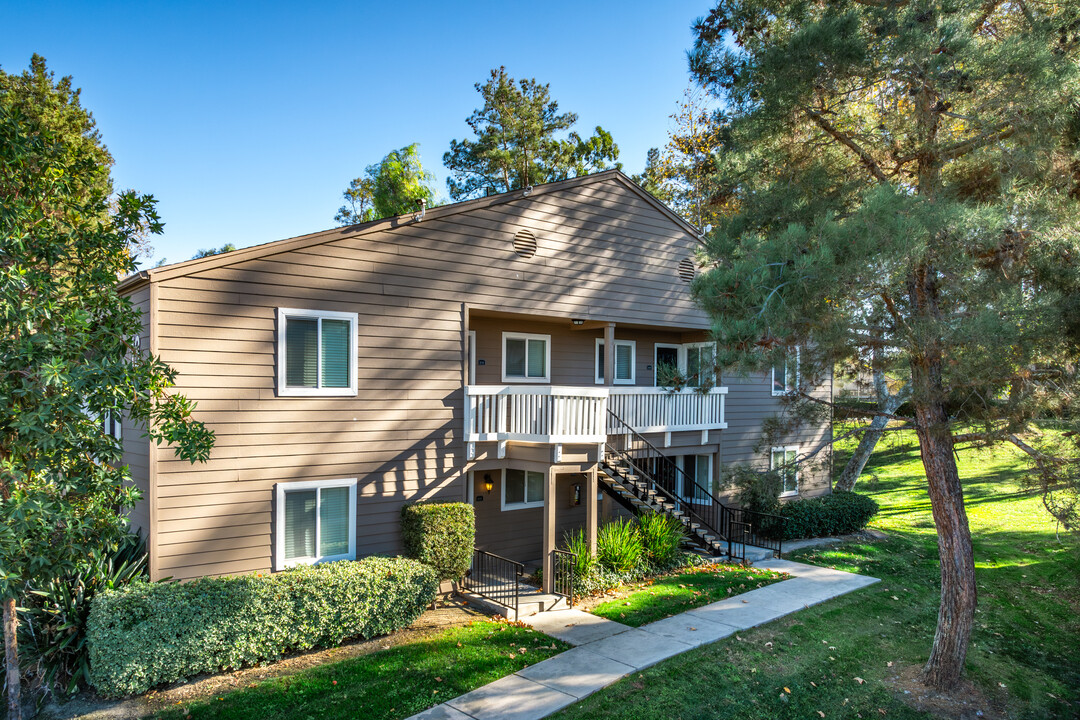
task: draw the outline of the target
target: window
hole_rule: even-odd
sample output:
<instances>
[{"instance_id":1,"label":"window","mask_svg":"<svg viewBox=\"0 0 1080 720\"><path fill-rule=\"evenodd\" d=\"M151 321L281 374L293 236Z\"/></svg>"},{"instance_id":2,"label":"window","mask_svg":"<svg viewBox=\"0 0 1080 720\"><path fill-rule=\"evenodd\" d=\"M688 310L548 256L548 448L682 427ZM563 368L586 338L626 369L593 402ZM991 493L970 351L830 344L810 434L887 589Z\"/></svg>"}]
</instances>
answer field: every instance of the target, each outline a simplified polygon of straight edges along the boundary
<instances>
[{"instance_id":1,"label":"window","mask_svg":"<svg viewBox=\"0 0 1080 720\"><path fill-rule=\"evenodd\" d=\"M689 387L697 387L715 384L715 346L711 343L696 343L686 345L686 373Z\"/></svg>"},{"instance_id":2,"label":"window","mask_svg":"<svg viewBox=\"0 0 1080 720\"><path fill-rule=\"evenodd\" d=\"M352 479L283 483L276 485L276 547L275 568L279 570L294 565L355 558L356 478Z\"/></svg>"},{"instance_id":3,"label":"window","mask_svg":"<svg viewBox=\"0 0 1080 720\"><path fill-rule=\"evenodd\" d=\"M680 345L656 343L654 347L654 386L660 386L661 380L671 378L679 372L682 364L680 358L682 349Z\"/></svg>"},{"instance_id":4,"label":"window","mask_svg":"<svg viewBox=\"0 0 1080 720\"><path fill-rule=\"evenodd\" d=\"M356 370L357 364L357 313L278 309L278 394L282 396L355 396L357 392Z\"/></svg>"},{"instance_id":5,"label":"window","mask_svg":"<svg viewBox=\"0 0 1080 720\"><path fill-rule=\"evenodd\" d=\"M796 390L798 383L799 352L796 350L793 358L790 353L780 362L773 366L771 373L773 396L780 396L788 394Z\"/></svg>"},{"instance_id":6,"label":"window","mask_svg":"<svg viewBox=\"0 0 1080 720\"><path fill-rule=\"evenodd\" d=\"M683 484L682 495L683 499L699 504L711 504L711 498L708 491L711 486L712 472L712 456L709 454L681 455L681 468L683 472Z\"/></svg>"},{"instance_id":7,"label":"window","mask_svg":"<svg viewBox=\"0 0 1080 720\"><path fill-rule=\"evenodd\" d=\"M782 482L781 497L798 495L798 469L796 464L798 448L794 446L789 447L774 447L771 452L770 469L780 471Z\"/></svg>"},{"instance_id":8,"label":"window","mask_svg":"<svg viewBox=\"0 0 1080 720\"><path fill-rule=\"evenodd\" d=\"M615 340L615 363L614 384L633 384L635 380L636 345L635 341L621 340ZM604 339L596 339L596 365L595 380L598 385L604 383L605 361Z\"/></svg>"},{"instance_id":9,"label":"window","mask_svg":"<svg viewBox=\"0 0 1080 720\"><path fill-rule=\"evenodd\" d=\"M103 420L102 424L104 433L111 436L117 440L122 440L122 421L119 414L114 414L106 411L103 415Z\"/></svg>"},{"instance_id":10,"label":"window","mask_svg":"<svg viewBox=\"0 0 1080 720\"><path fill-rule=\"evenodd\" d=\"M543 506L544 500L546 481L545 473L508 468L503 473L502 509L504 510Z\"/></svg>"},{"instance_id":11,"label":"window","mask_svg":"<svg viewBox=\"0 0 1080 720\"><path fill-rule=\"evenodd\" d=\"M504 382L511 381L544 383L549 382L550 350L550 336L518 333L503 333L503 355L502 378Z\"/></svg>"}]
</instances>

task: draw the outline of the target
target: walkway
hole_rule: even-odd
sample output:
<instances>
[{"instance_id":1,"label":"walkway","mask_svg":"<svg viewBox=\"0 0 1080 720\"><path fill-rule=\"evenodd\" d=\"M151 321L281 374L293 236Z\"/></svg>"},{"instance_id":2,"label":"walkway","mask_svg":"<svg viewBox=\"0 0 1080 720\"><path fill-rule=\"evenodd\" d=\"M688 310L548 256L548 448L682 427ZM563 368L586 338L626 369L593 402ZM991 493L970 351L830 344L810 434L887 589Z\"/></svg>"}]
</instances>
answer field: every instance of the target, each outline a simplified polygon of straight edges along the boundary
<instances>
[{"instance_id":1,"label":"walkway","mask_svg":"<svg viewBox=\"0 0 1080 720\"><path fill-rule=\"evenodd\" d=\"M414 716L409 720L539 720L635 672L704 644L711 643L745 629L761 625L801 609L878 582L875 578L778 559L759 561L755 566L788 572L792 578L637 628L633 628L574 609L542 613L523 619L534 628L576 647Z\"/></svg>"}]
</instances>

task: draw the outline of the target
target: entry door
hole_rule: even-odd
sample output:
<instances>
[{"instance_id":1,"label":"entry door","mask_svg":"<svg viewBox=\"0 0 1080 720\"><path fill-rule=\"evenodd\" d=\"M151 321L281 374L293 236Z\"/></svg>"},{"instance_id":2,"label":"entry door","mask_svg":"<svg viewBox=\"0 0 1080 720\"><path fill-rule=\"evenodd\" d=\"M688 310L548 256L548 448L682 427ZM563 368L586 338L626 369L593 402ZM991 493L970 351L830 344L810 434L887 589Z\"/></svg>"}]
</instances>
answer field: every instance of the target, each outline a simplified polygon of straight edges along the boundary
<instances>
[{"instance_id":1,"label":"entry door","mask_svg":"<svg viewBox=\"0 0 1080 720\"><path fill-rule=\"evenodd\" d=\"M679 369L680 365L680 348L676 346L658 345L655 348L654 385L659 386L661 373L661 366L667 366L670 368Z\"/></svg>"}]
</instances>

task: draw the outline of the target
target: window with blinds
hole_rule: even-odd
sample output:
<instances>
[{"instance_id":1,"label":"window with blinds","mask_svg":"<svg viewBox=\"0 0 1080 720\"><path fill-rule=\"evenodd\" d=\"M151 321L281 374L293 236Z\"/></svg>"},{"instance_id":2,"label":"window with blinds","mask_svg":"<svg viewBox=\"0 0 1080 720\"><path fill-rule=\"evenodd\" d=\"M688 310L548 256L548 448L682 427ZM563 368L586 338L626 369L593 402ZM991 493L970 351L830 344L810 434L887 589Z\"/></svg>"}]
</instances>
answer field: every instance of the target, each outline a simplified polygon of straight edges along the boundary
<instances>
[{"instance_id":1,"label":"window with blinds","mask_svg":"<svg viewBox=\"0 0 1080 720\"><path fill-rule=\"evenodd\" d=\"M635 380L636 342L627 340L614 340L615 358L614 384L634 384ZM602 385L605 381L606 364L604 340L596 339L596 383Z\"/></svg>"},{"instance_id":2,"label":"window with blinds","mask_svg":"<svg viewBox=\"0 0 1080 720\"><path fill-rule=\"evenodd\" d=\"M355 558L355 479L342 480L284 483L278 485L276 498L277 528L277 549L275 565L277 569L297 564L311 564L319 562Z\"/></svg>"},{"instance_id":3,"label":"window with blinds","mask_svg":"<svg viewBox=\"0 0 1080 720\"><path fill-rule=\"evenodd\" d=\"M780 471L782 485L781 496L788 496L797 495L799 491L798 485L799 477L797 463L798 447L774 447L771 452L770 469Z\"/></svg>"},{"instance_id":4,"label":"window with blinds","mask_svg":"<svg viewBox=\"0 0 1080 720\"><path fill-rule=\"evenodd\" d=\"M709 343L703 344L686 345L686 375L688 380L687 384L691 387L697 387L710 386L716 382L715 363L715 346Z\"/></svg>"},{"instance_id":5,"label":"window with blinds","mask_svg":"<svg viewBox=\"0 0 1080 720\"><path fill-rule=\"evenodd\" d=\"M279 337L279 395L333 395L344 396L356 394L357 313L279 309L278 327Z\"/></svg>"},{"instance_id":6,"label":"window with blinds","mask_svg":"<svg viewBox=\"0 0 1080 720\"><path fill-rule=\"evenodd\" d=\"M518 333L503 333L503 356L502 377L503 381L532 382L550 382L550 336Z\"/></svg>"}]
</instances>

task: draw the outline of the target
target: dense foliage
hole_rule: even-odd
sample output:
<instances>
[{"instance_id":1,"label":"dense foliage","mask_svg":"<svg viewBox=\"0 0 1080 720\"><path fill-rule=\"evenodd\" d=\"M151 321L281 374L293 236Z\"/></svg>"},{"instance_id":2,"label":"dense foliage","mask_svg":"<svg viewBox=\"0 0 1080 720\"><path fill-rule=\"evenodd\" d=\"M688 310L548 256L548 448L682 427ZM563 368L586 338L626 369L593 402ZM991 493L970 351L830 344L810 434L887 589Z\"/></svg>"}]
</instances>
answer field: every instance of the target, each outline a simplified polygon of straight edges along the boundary
<instances>
[{"instance_id":1,"label":"dense foliage","mask_svg":"<svg viewBox=\"0 0 1080 720\"><path fill-rule=\"evenodd\" d=\"M783 503L777 512L788 520L783 525L784 539L810 538L850 534L864 528L878 511L878 504L867 496L851 492L838 491L829 495Z\"/></svg>"},{"instance_id":2,"label":"dense foliage","mask_svg":"<svg viewBox=\"0 0 1080 720\"><path fill-rule=\"evenodd\" d=\"M682 545L686 537L685 526L676 517L656 512L642 514L637 518L638 532L643 550L644 560L652 572L662 572L677 566L683 559Z\"/></svg>"},{"instance_id":3,"label":"dense foliage","mask_svg":"<svg viewBox=\"0 0 1080 720\"><path fill-rule=\"evenodd\" d=\"M441 580L460 580L471 565L475 541L475 514L472 505L465 503L433 503L429 504L408 504L402 507L401 514L402 530L406 554L434 568Z\"/></svg>"},{"instance_id":4,"label":"dense foliage","mask_svg":"<svg viewBox=\"0 0 1080 720\"><path fill-rule=\"evenodd\" d=\"M585 139L571 129L578 121L575 113L559 113L558 103L550 98L549 86L533 79L516 81L501 67L491 71L488 82L474 86L484 99L483 107L474 111L466 121L475 135L474 139L452 140L449 151L444 154L443 163L452 172L448 182L449 195L455 201L499 193L606 169L618 159L619 151L610 134L598 126L591 137Z\"/></svg>"},{"instance_id":5,"label":"dense foliage","mask_svg":"<svg viewBox=\"0 0 1080 720\"><path fill-rule=\"evenodd\" d=\"M707 240L708 269L692 285L697 299L713 318L720 365L762 371L801 348L800 387L793 390L788 415L792 425L819 417L824 401L806 392L837 366L861 362L910 384L910 425L919 437L941 550L942 614L923 680L939 689L954 687L961 675L977 602L972 547L954 455L956 444L1009 442L1026 449L1047 493L1047 505L1066 521L1076 487L1080 434L1057 447L1042 447L1029 421L1050 414L1074 425L1077 419L1080 287L1080 7L1075 3L1006 3L981 0L888 2L775 3L770 0L722 0L697 24L690 62L695 78L729 110L725 148L717 157L717 190L730 209Z\"/></svg>"},{"instance_id":6,"label":"dense foliage","mask_svg":"<svg viewBox=\"0 0 1080 720\"><path fill-rule=\"evenodd\" d=\"M409 559L372 557L357 561L342 561L298 568L266 576L255 575L221 578L202 578L186 583L141 583L99 594L93 601L88 626L92 682L99 693L110 697L141 693L157 685L223 669L232 669L281 656L284 652L337 645L347 638L383 635L410 625L434 599L439 579L430 567Z\"/></svg>"},{"instance_id":7,"label":"dense foliage","mask_svg":"<svg viewBox=\"0 0 1080 720\"><path fill-rule=\"evenodd\" d=\"M342 195L347 204L340 207L334 219L341 225L348 225L415 212L419 209L419 201L423 200L429 208L436 204L436 194L433 186L434 176L423 169L417 142L398 149L392 150L380 162L367 167L363 176L353 179Z\"/></svg>"},{"instance_id":8,"label":"dense foliage","mask_svg":"<svg viewBox=\"0 0 1080 720\"><path fill-rule=\"evenodd\" d=\"M596 553L598 564L616 573L632 573L641 569L644 559L644 549L641 537L635 522L630 520L617 519L598 528Z\"/></svg>"}]
</instances>

